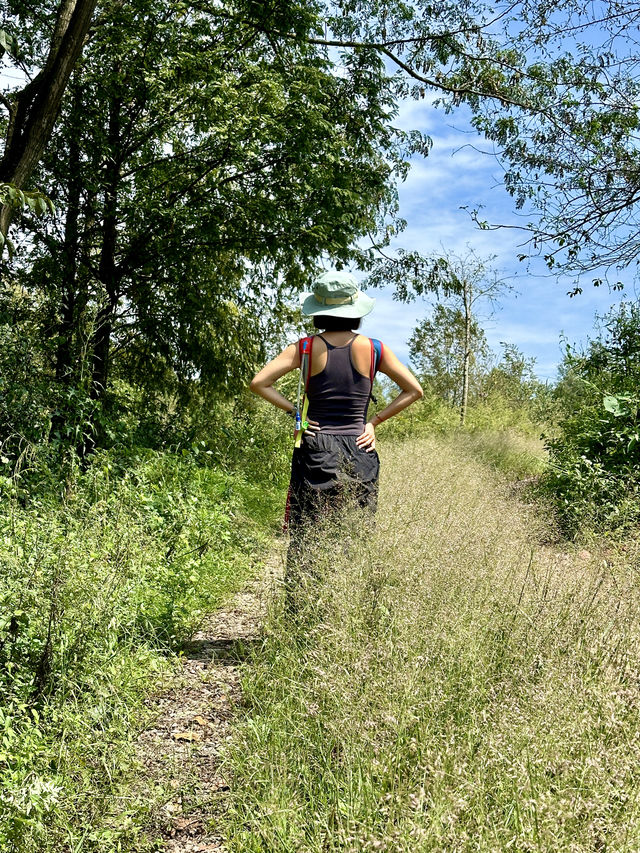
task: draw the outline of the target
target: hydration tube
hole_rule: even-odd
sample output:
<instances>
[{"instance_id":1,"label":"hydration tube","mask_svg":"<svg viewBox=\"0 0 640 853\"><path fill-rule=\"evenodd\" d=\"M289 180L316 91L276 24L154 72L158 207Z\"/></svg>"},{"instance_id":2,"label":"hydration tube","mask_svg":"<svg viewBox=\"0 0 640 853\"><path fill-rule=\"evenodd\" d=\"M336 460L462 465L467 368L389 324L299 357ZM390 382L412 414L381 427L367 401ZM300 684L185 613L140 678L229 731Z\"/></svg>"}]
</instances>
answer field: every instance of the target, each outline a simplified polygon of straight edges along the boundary
<instances>
[{"instance_id":1,"label":"hydration tube","mask_svg":"<svg viewBox=\"0 0 640 853\"><path fill-rule=\"evenodd\" d=\"M306 388L309 369L309 353L305 347L302 353L296 403L295 422L294 447L299 448L301 445L302 435L308 426L307 416L308 406L308 399L306 395ZM304 381L305 390L301 413L300 407L302 392L303 381Z\"/></svg>"}]
</instances>

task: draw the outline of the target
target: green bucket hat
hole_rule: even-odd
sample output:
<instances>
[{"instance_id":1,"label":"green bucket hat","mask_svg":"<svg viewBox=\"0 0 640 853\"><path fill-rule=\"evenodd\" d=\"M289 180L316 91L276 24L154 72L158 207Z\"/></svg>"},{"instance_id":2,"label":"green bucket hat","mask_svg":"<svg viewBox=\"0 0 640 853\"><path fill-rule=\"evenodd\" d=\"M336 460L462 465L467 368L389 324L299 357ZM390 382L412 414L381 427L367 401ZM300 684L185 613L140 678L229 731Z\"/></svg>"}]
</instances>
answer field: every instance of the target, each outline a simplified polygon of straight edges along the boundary
<instances>
[{"instance_id":1,"label":"green bucket hat","mask_svg":"<svg viewBox=\"0 0 640 853\"><path fill-rule=\"evenodd\" d=\"M362 318L373 310L375 300L358 289L358 285L354 276L348 272L332 270L320 276L314 283L312 292L302 293L300 297L302 313L307 316L324 315L348 318Z\"/></svg>"}]
</instances>

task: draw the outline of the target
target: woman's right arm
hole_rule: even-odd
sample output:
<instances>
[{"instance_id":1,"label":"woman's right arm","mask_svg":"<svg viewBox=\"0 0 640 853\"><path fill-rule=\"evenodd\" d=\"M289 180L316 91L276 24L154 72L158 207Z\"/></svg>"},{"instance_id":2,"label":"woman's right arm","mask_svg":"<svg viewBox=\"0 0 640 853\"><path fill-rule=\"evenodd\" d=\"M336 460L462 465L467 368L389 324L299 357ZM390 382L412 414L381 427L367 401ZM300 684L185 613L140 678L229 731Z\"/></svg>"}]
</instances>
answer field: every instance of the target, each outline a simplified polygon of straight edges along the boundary
<instances>
[{"instance_id":1,"label":"woman's right arm","mask_svg":"<svg viewBox=\"0 0 640 853\"><path fill-rule=\"evenodd\" d=\"M378 370L388 376L400 387L401 392L388 406L371 418L370 422L375 427L384 421L397 414L423 396L423 390L415 376L405 367L388 347L384 347L382 358Z\"/></svg>"},{"instance_id":2,"label":"woman's right arm","mask_svg":"<svg viewBox=\"0 0 640 853\"><path fill-rule=\"evenodd\" d=\"M250 383L250 390L262 397L275 406L290 413L295 411L295 405L284 397L273 385L278 379L295 369L300 367L300 358L297 344L292 344L266 365L259 371Z\"/></svg>"}]
</instances>

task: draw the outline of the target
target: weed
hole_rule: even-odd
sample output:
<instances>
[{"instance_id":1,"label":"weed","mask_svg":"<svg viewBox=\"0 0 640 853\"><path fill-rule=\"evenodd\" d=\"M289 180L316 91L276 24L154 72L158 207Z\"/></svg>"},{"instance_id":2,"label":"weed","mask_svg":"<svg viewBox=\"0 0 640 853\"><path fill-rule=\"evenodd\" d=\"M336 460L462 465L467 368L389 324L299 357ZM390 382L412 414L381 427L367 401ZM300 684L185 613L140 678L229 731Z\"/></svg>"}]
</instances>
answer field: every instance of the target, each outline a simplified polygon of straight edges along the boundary
<instances>
[{"instance_id":1,"label":"weed","mask_svg":"<svg viewBox=\"0 0 640 853\"><path fill-rule=\"evenodd\" d=\"M241 473L232 474L205 464L207 457L192 453L180 455L139 450L136 459L121 460L108 453L98 454L87 472L72 479L63 502L37 492L25 506L8 495L0 520L0 851L39 853L56 850L108 851L129 849L138 843L138 833L151 804L129 794L136 771L133 743L145 717L143 698L172 666L180 645L254 568L274 515L267 483L260 503L253 496L258 483L248 486Z\"/></svg>"}]
</instances>

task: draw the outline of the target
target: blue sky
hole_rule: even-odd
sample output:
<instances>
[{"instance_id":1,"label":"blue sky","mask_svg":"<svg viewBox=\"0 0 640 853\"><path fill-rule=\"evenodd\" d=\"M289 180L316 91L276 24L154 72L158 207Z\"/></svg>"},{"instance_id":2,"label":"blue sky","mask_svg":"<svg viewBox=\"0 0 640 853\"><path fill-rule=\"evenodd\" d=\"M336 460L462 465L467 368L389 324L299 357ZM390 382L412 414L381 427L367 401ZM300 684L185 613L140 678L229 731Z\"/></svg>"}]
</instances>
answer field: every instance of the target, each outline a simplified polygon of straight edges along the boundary
<instances>
[{"instance_id":1,"label":"blue sky","mask_svg":"<svg viewBox=\"0 0 640 853\"><path fill-rule=\"evenodd\" d=\"M522 225L522 215L516 212L514 201L503 188L500 164L491 156L479 152L489 150L489 144L476 134L462 111L447 115L425 100L402 102L395 125L406 129L418 129L429 134L434 143L428 158L415 157L408 179L400 187L400 214L409 224L392 246L418 250L424 253L441 252L443 247L457 254L465 254L468 245L481 257L498 256L492 265L511 280L515 290L501 298L501 309L482 323L492 349L499 352L501 340L516 345L526 356L536 358L536 373L542 379L554 379L561 356L561 334L572 343L584 342L592 330L596 313L603 313L623 298L635 298L633 284L622 294L610 291L605 286L593 288L590 275L584 277L582 294L572 298L567 295L574 278L559 279L549 274L542 260L526 263L517 261L527 235L515 230L482 231L476 227L461 206L483 207L482 215L487 221ZM390 289L371 291L377 300L376 309L363 323L363 333L383 339L405 363L410 358L407 342L415 325L429 310L429 302L419 301L406 305L393 300Z\"/></svg>"}]
</instances>

